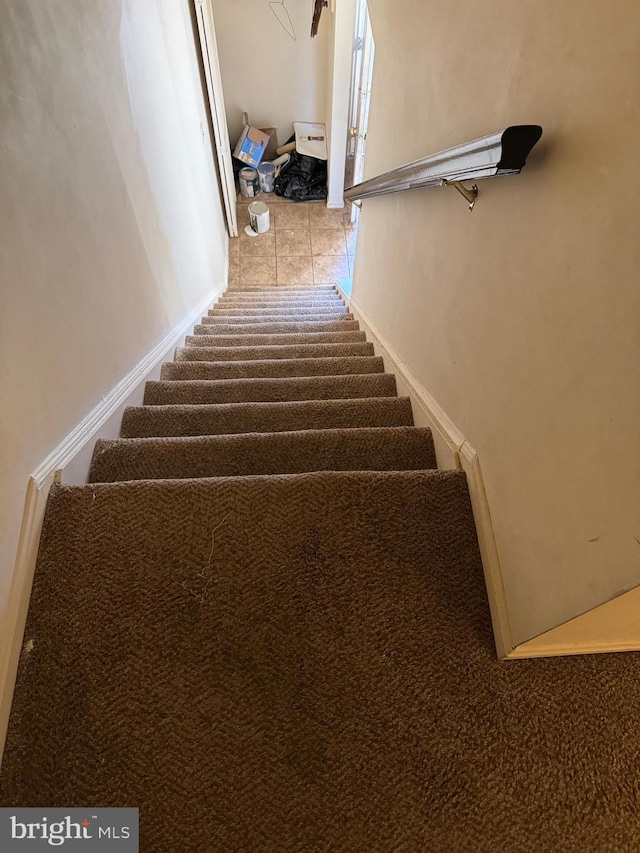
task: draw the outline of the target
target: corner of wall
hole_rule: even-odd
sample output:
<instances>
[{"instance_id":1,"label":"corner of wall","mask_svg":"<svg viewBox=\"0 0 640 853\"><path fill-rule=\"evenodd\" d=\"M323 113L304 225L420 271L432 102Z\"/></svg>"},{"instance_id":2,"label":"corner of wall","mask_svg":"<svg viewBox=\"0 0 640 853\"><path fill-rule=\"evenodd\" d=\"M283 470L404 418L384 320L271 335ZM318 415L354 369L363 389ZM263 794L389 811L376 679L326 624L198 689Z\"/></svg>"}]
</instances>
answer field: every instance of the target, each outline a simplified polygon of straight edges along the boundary
<instances>
[{"instance_id":1,"label":"corner of wall","mask_svg":"<svg viewBox=\"0 0 640 853\"><path fill-rule=\"evenodd\" d=\"M439 468L458 468L466 473L478 538L498 657L503 660L640 650L640 585L528 641L514 645L500 557L497 546L479 455L408 367L354 299L338 284L338 289L374 345L375 353L384 359L385 370L396 375L398 393L411 399L415 425L431 427Z\"/></svg>"},{"instance_id":2,"label":"corner of wall","mask_svg":"<svg viewBox=\"0 0 640 853\"><path fill-rule=\"evenodd\" d=\"M367 338L373 342L375 353L383 358L386 371L395 374L399 394L411 398L415 426L428 426L432 430L438 466L443 469L462 469L466 474L477 533L491 615L497 654L500 659L508 657L513 648L512 635L500 561L488 501L478 454L436 401L386 340L354 299L337 284L338 289L356 318L367 332Z\"/></svg>"},{"instance_id":3,"label":"corner of wall","mask_svg":"<svg viewBox=\"0 0 640 853\"><path fill-rule=\"evenodd\" d=\"M0 646L0 763L3 754L17 671L21 650L31 589L48 493L55 479L53 474L48 481L39 486L34 477L30 477L27 490L14 572L10 589L7 613L2 629L3 642Z\"/></svg>"},{"instance_id":4,"label":"corner of wall","mask_svg":"<svg viewBox=\"0 0 640 853\"><path fill-rule=\"evenodd\" d=\"M515 647L506 657L510 659L587 654L640 650L640 585L595 608L559 626Z\"/></svg>"}]
</instances>

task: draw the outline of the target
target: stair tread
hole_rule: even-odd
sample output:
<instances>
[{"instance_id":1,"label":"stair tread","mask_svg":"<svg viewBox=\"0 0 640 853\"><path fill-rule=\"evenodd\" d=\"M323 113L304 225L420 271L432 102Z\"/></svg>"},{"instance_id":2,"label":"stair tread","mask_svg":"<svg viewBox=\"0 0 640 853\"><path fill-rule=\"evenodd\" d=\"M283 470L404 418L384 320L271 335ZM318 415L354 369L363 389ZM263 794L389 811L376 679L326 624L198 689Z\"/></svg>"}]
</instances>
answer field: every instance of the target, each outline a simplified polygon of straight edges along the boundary
<instances>
[{"instance_id":1,"label":"stair tread","mask_svg":"<svg viewBox=\"0 0 640 853\"><path fill-rule=\"evenodd\" d=\"M302 377L249 378L214 380L163 380L146 382L144 405L195 404L234 402L275 402L348 398L388 396L396 395L395 377L391 374L371 373L370 374Z\"/></svg>"},{"instance_id":2,"label":"stair tread","mask_svg":"<svg viewBox=\"0 0 640 853\"><path fill-rule=\"evenodd\" d=\"M327 329L331 328L336 329L343 326L347 329L359 328L352 314L346 314L342 317L331 317L325 318L322 314L319 318L310 316L301 318L293 317L284 318L271 315L267 317L212 317L208 315L202 318L201 325L224 326L238 326L243 329L259 326L264 329L275 329L282 326L321 326Z\"/></svg>"},{"instance_id":3,"label":"stair tread","mask_svg":"<svg viewBox=\"0 0 640 853\"><path fill-rule=\"evenodd\" d=\"M274 321L268 324L251 322L243 323L225 323L215 318L203 317L202 322L194 327L195 333L216 334L268 334L291 333L300 332L359 331L359 322L354 320L304 321L288 321L282 322ZM203 332L204 327L209 329Z\"/></svg>"},{"instance_id":4,"label":"stair tread","mask_svg":"<svg viewBox=\"0 0 640 853\"><path fill-rule=\"evenodd\" d=\"M175 358L176 362L193 360L204 361L225 360L278 359L313 358L344 356L365 356L374 354L373 344L367 342L349 343L279 345L228 347L184 347L176 349Z\"/></svg>"},{"instance_id":5,"label":"stair tread","mask_svg":"<svg viewBox=\"0 0 640 853\"><path fill-rule=\"evenodd\" d=\"M274 432L311 429L389 426L412 426L413 422L409 398L387 397L311 401L271 402L190 405L186 404L130 407L125 408L122 421L121 438L129 438L151 436L222 434L246 432Z\"/></svg>"},{"instance_id":6,"label":"stair tread","mask_svg":"<svg viewBox=\"0 0 640 853\"><path fill-rule=\"evenodd\" d=\"M245 300L239 304L233 303L217 302L207 310L209 314L215 313L238 312L245 311L249 312L274 313L287 312L292 313L299 312L307 314L316 312L327 313L348 312L348 307L340 300L336 300L317 302L308 305L304 305L299 302L292 304L287 304L280 301L273 301L263 306L255 304L253 300L249 301Z\"/></svg>"},{"instance_id":7,"label":"stair tread","mask_svg":"<svg viewBox=\"0 0 640 853\"><path fill-rule=\"evenodd\" d=\"M385 801L410 800L433 783L434 727L444 729L441 704L431 701L434 683L454 698L447 730L458 730L477 713L477 691L467 687L471 638L480 630L483 645L472 661L488 682L496 667L485 647L491 644L473 524L463 475L459 472L322 473L54 487L48 506L25 639L34 641L19 676L0 789L2 800L13 804L93 802L98 790L101 804L135 803L145 816L145 850L212 850L254 849L285 850L294 828L299 849L316 850L319 826L331 849L341 848L343 825L332 831L341 793L319 800L329 755L339 757L339 777L375 791ZM398 773L381 776L376 762L378 730L387 744L388 710L401 705L403 733L387 747ZM378 823L360 819L362 849L374 849ZM442 623L445 618L452 626L444 667ZM507 769L488 765L482 768L499 785ZM182 821L164 819L170 805L170 814L187 816L188 838ZM55 771L42 770L53 753ZM241 822L251 814L251 832Z\"/></svg>"},{"instance_id":8,"label":"stair tread","mask_svg":"<svg viewBox=\"0 0 640 853\"><path fill-rule=\"evenodd\" d=\"M339 320L326 323L273 323L269 325L262 323L241 323L233 324L204 322L196 324L193 328L193 335L294 335L317 334L328 334L332 332L360 332L360 325L357 320ZM206 319L211 320L210 316Z\"/></svg>"},{"instance_id":9,"label":"stair tread","mask_svg":"<svg viewBox=\"0 0 640 853\"><path fill-rule=\"evenodd\" d=\"M185 338L185 346L256 346L288 344L323 343L343 343L366 342L366 336L364 332L358 331L335 331L333 332L314 332L261 334L249 335L245 334L233 335L227 335L204 333L198 332ZM212 327L203 327L210 332Z\"/></svg>"},{"instance_id":10,"label":"stair tread","mask_svg":"<svg viewBox=\"0 0 640 853\"><path fill-rule=\"evenodd\" d=\"M229 305L233 303L237 304L241 307L257 307L257 303L265 302L269 304L280 305L290 304L295 307L307 302L311 307L326 305L330 307L345 307L346 301L337 293L312 294L302 293L277 294L275 295L263 292L253 292L251 293L236 293L223 296L216 300L211 307L219 305Z\"/></svg>"},{"instance_id":11,"label":"stair tread","mask_svg":"<svg viewBox=\"0 0 640 853\"><path fill-rule=\"evenodd\" d=\"M216 309L227 310L258 310L267 311L274 310L277 312L283 309L312 311L329 313L336 310L347 311L349 310L348 306L340 300L326 300L321 302L297 301L299 302L285 301L239 300L235 301L216 302L208 311L212 311Z\"/></svg>"},{"instance_id":12,"label":"stair tread","mask_svg":"<svg viewBox=\"0 0 640 853\"><path fill-rule=\"evenodd\" d=\"M207 315L209 322L245 325L250 324L273 324L285 322L319 322L331 323L352 322L354 319L352 314L319 313L315 313L311 315L276 315L272 314L266 315L229 315L228 313L223 315L218 314L214 315ZM202 322L207 322L204 316Z\"/></svg>"},{"instance_id":13,"label":"stair tread","mask_svg":"<svg viewBox=\"0 0 640 853\"><path fill-rule=\"evenodd\" d=\"M229 305L233 303L240 305L250 305L256 302L263 302L269 305L325 305L344 305L344 299L336 294L333 296L288 296L286 295L274 296L264 294L244 294L233 296L224 293L216 302L216 305Z\"/></svg>"},{"instance_id":14,"label":"stair tread","mask_svg":"<svg viewBox=\"0 0 640 853\"><path fill-rule=\"evenodd\" d=\"M328 307L324 306L321 308L314 307L306 308L297 306L293 307L272 306L262 307L249 307L243 306L239 308L222 306L216 306L208 310L208 316L302 316L331 315L342 316L349 313L349 309L345 306Z\"/></svg>"},{"instance_id":15,"label":"stair tread","mask_svg":"<svg viewBox=\"0 0 640 853\"><path fill-rule=\"evenodd\" d=\"M263 285L248 285L229 287L224 293L254 293L258 292L275 293L297 292L314 293L324 293L329 292L338 294L335 285L327 284L319 285L279 285L275 286Z\"/></svg>"},{"instance_id":16,"label":"stair tread","mask_svg":"<svg viewBox=\"0 0 640 853\"><path fill-rule=\"evenodd\" d=\"M109 482L144 479L238 476L306 472L324 470L420 470L437 468L431 433L428 428L404 427L376 427L366 428L313 430L289 432L235 434L216 436L162 437L97 441L88 482Z\"/></svg>"},{"instance_id":17,"label":"stair tread","mask_svg":"<svg viewBox=\"0 0 640 853\"><path fill-rule=\"evenodd\" d=\"M376 356L350 356L348 357L336 357L293 359L258 359L247 361L229 361L207 362L202 361L168 362L161 366L161 379L173 380L190 379L208 379L266 377L284 376L345 375L351 373L384 373L383 358Z\"/></svg>"}]
</instances>

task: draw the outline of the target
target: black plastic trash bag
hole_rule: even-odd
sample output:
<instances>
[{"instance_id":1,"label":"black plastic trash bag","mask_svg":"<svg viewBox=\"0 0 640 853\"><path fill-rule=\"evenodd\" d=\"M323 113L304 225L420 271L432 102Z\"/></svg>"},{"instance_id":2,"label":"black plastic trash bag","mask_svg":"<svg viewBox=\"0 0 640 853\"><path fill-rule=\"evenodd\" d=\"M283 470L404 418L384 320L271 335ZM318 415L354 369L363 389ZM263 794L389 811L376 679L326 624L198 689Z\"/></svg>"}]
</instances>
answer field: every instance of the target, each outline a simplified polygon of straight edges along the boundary
<instances>
[{"instance_id":1,"label":"black plastic trash bag","mask_svg":"<svg viewBox=\"0 0 640 853\"><path fill-rule=\"evenodd\" d=\"M327 187L327 162L314 157L299 154L293 151L289 162L283 166L275 182L275 193L295 201L309 201L326 199L328 194Z\"/></svg>"}]
</instances>

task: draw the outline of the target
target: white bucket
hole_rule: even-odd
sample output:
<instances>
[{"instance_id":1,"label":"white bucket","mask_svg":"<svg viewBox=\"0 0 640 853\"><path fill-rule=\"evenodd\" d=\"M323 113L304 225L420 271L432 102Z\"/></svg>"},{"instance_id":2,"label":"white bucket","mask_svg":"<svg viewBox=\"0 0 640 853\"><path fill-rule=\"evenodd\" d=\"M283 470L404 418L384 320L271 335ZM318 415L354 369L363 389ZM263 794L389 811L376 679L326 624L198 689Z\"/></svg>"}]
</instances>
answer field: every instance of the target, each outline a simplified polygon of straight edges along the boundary
<instances>
[{"instance_id":1,"label":"white bucket","mask_svg":"<svg viewBox=\"0 0 640 853\"><path fill-rule=\"evenodd\" d=\"M258 234L269 232L270 222L269 208L263 201L257 201L250 204L248 208L250 219L250 226L253 231Z\"/></svg>"}]
</instances>

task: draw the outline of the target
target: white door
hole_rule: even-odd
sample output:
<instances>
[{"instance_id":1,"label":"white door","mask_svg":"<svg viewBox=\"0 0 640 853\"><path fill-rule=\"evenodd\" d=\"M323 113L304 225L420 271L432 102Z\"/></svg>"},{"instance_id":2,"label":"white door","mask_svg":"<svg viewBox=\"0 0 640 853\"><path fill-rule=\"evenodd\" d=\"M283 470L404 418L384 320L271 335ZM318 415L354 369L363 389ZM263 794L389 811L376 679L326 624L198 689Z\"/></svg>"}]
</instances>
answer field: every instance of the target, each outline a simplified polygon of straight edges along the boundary
<instances>
[{"instance_id":1,"label":"white door","mask_svg":"<svg viewBox=\"0 0 640 853\"><path fill-rule=\"evenodd\" d=\"M221 77L218 56L213 13L211 0L194 0L194 4L213 126L217 161L228 228L230 237L238 237L236 205L236 193Z\"/></svg>"},{"instance_id":2,"label":"white door","mask_svg":"<svg viewBox=\"0 0 640 853\"><path fill-rule=\"evenodd\" d=\"M370 105L371 89L375 51L375 47L366 0L359 0L356 15L352 69L350 103L349 132L345 173L345 188L363 181L367 131ZM352 222L357 218L357 208L352 206Z\"/></svg>"}]
</instances>

